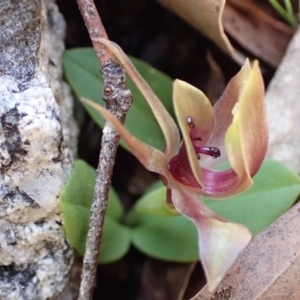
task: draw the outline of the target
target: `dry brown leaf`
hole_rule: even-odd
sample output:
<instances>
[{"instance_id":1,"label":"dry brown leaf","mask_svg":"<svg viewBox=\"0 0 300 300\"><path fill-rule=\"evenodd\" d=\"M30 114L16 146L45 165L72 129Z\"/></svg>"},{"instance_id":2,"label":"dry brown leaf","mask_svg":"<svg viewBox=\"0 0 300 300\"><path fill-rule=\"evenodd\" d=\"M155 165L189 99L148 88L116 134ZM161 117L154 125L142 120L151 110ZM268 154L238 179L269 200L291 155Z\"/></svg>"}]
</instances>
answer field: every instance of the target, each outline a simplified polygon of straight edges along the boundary
<instances>
[{"instance_id":1,"label":"dry brown leaf","mask_svg":"<svg viewBox=\"0 0 300 300\"><path fill-rule=\"evenodd\" d=\"M230 43L226 35L225 35L222 23L222 15L224 8L225 0L158 0L160 3L181 17L190 24L196 29L206 36L219 46L223 51L229 55L238 62L242 63L244 59L241 55L236 52Z\"/></svg>"},{"instance_id":2,"label":"dry brown leaf","mask_svg":"<svg viewBox=\"0 0 300 300\"><path fill-rule=\"evenodd\" d=\"M141 289L139 298L145 300L180 300L183 298L188 282L196 264L197 263L175 263L167 262L149 258L146 262L144 268L142 276Z\"/></svg>"},{"instance_id":3,"label":"dry brown leaf","mask_svg":"<svg viewBox=\"0 0 300 300\"><path fill-rule=\"evenodd\" d=\"M296 300L300 299L299 269L300 265L300 202L296 205L260 234L256 236L243 252L239 256L215 292L210 294L206 285L192 300L215 300L220 299L225 300L238 300L245 299L250 300L254 299L265 300L288 300Z\"/></svg>"},{"instance_id":4,"label":"dry brown leaf","mask_svg":"<svg viewBox=\"0 0 300 300\"><path fill-rule=\"evenodd\" d=\"M223 14L223 23L226 33L233 38L245 49L258 58L275 68L278 66L283 56L287 46L294 33L294 29L272 17L267 13L253 1L229 0L226 4Z\"/></svg>"},{"instance_id":5,"label":"dry brown leaf","mask_svg":"<svg viewBox=\"0 0 300 300\"><path fill-rule=\"evenodd\" d=\"M210 52L208 52L206 57L208 63L210 67L210 77L209 75L206 91L206 95L213 105L215 104L222 95L226 87L226 84L224 76L221 68L218 64L214 59Z\"/></svg>"}]
</instances>

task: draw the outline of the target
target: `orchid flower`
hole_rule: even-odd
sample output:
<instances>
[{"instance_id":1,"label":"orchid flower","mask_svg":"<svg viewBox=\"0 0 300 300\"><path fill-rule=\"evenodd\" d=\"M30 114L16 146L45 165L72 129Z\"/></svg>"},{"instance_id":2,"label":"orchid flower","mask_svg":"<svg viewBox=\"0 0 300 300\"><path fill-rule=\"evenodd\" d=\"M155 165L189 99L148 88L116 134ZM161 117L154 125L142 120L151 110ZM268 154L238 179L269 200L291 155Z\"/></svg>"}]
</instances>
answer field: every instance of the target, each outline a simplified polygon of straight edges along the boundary
<instances>
[{"instance_id":1,"label":"orchid flower","mask_svg":"<svg viewBox=\"0 0 300 300\"><path fill-rule=\"evenodd\" d=\"M136 138L107 110L91 101L82 99L97 110L114 126L133 153L148 170L158 173L167 189L167 203L178 212L192 220L196 226L199 234L199 254L206 276L210 290L214 290L220 282L238 255L250 241L251 235L247 228L242 225L231 222L218 215L205 206L201 200L199 194L218 199L232 196L242 192L249 188L253 183L252 178L259 169L266 153L268 138L264 100L264 88L262 78L257 61L251 66L247 60L240 71L229 83L223 95L213 108L206 96L196 88L183 81L175 80L173 84L173 104L183 139L180 144L180 136L178 128L172 118L144 80L138 73L128 58L116 44L103 39L98 40L113 52L142 93L152 110L164 134L165 140L165 148L163 152L144 143ZM224 171L220 171L202 168L200 164L204 155L215 157L220 156L220 149L225 149L232 168Z\"/></svg>"}]
</instances>

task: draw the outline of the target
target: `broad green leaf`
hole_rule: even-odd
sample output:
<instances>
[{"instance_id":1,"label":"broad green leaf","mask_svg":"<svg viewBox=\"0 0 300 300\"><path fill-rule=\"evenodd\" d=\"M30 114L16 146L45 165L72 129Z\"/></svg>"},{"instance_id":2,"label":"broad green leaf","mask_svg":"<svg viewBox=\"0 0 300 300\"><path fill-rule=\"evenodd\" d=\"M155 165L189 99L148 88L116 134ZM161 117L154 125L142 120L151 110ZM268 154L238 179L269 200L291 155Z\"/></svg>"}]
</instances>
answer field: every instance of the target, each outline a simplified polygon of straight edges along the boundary
<instances>
[{"instance_id":1,"label":"broad green leaf","mask_svg":"<svg viewBox=\"0 0 300 300\"><path fill-rule=\"evenodd\" d=\"M242 194L228 199L220 200L212 200L205 197L201 197L207 206L217 213L226 218L235 222L243 224L251 231L252 235L256 235L268 226L291 207L297 198L300 192L300 180L298 176L285 165L272 159L266 159L254 179L254 184L249 190ZM162 202L163 200L162 195L166 193L166 188L160 184L156 183L137 203L133 213L140 213L139 224L134 230L133 241L135 246L148 255L163 259L170 260L186 262L195 260L195 256L191 255L189 259L187 253L185 257L182 256L181 247L194 247L197 243L197 234L190 236L188 231L181 232L181 227L184 228L184 225L178 225L179 229L178 233L174 234L175 226L172 230L173 222L180 224L180 221L172 221L182 217L167 217L167 214L163 217L165 211ZM182 243L182 238L189 240L184 246ZM160 203L153 209L151 202ZM169 229L169 237L167 232ZM153 242L151 244L148 239ZM186 235L182 237L181 234Z\"/></svg>"},{"instance_id":2,"label":"broad green leaf","mask_svg":"<svg viewBox=\"0 0 300 300\"><path fill-rule=\"evenodd\" d=\"M65 74L73 90L78 98L85 97L101 105L105 105L101 99L101 95L103 84L103 79L99 71L99 64L95 53L92 48L79 48L66 51L63 58ZM127 78L127 86L131 91L133 95L133 103L126 117L125 127L136 137L146 143L163 151L164 145L164 140L162 132L146 101L128 76ZM132 57L131 59L137 69L150 86L169 112L173 115L172 100L172 80L166 75L155 69L146 63ZM97 124L102 128L104 124L104 119L94 109L85 104L86 109ZM128 149L125 143L121 139L121 144L124 148Z\"/></svg>"},{"instance_id":3,"label":"broad green leaf","mask_svg":"<svg viewBox=\"0 0 300 300\"><path fill-rule=\"evenodd\" d=\"M66 233L72 245L79 253L83 255L85 250L85 244L89 221L91 201L92 201L95 180L94 178L95 170L85 162L81 160L77 160L74 164L74 167L67 183L60 197L60 205L64 220ZM125 255L129 248L131 239L131 234L129 229L117 222L123 215L123 208L115 192L111 188L109 195L107 214L105 218L103 236L103 242L101 248L99 262L106 263L114 261Z\"/></svg>"},{"instance_id":4,"label":"broad green leaf","mask_svg":"<svg viewBox=\"0 0 300 300\"><path fill-rule=\"evenodd\" d=\"M146 192L139 200L134 207L132 213L138 215L143 215L148 214L160 216L175 216L179 214L179 213L175 211L170 209L167 205L166 200L166 189L163 185L161 181L157 181L152 185L150 187Z\"/></svg>"},{"instance_id":5,"label":"broad green leaf","mask_svg":"<svg viewBox=\"0 0 300 300\"><path fill-rule=\"evenodd\" d=\"M142 252L152 257L168 261L183 262L198 261L198 236L196 228L192 222L183 216L167 217L155 216L153 215L143 219L143 223L139 226L133 229L132 238L133 245Z\"/></svg>"},{"instance_id":6,"label":"broad green leaf","mask_svg":"<svg viewBox=\"0 0 300 300\"><path fill-rule=\"evenodd\" d=\"M82 160L78 159L74 163L73 169L69 179L60 198L62 199L62 196L66 194L67 196L62 201L81 206L90 209L91 203L93 197L95 181L95 169ZM107 215L116 220L120 220L123 215L124 211L121 203L115 191L111 187L109 193L109 198L107 211Z\"/></svg>"},{"instance_id":7,"label":"broad green leaf","mask_svg":"<svg viewBox=\"0 0 300 300\"><path fill-rule=\"evenodd\" d=\"M101 248L99 259L99 263L109 263L117 260L123 257L128 251L130 247L131 243L131 230L127 227L108 217L106 217L104 222L103 241Z\"/></svg>"}]
</instances>

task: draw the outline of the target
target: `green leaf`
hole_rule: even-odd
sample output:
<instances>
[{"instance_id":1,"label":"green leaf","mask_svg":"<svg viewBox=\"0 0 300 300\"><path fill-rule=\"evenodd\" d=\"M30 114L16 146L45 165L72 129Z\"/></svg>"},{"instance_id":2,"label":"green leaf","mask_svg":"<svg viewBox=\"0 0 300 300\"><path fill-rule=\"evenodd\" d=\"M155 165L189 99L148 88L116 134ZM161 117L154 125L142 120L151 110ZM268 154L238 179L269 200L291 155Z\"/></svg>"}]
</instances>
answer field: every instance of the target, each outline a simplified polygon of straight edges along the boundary
<instances>
[{"instance_id":1,"label":"green leaf","mask_svg":"<svg viewBox=\"0 0 300 300\"><path fill-rule=\"evenodd\" d=\"M188 219L182 216L170 217L152 216L148 218L143 218L143 222L137 227L133 229L132 240L134 246L142 252L149 256L168 261L181 262L190 262L198 260L198 245L197 247L198 236L197 231L193 223Z\"/></svg>"},{"instance_id":2,"label":"green leaf","mask_svg":"<svg viewBox=\"0 0 300 300\"><path fill-rule=\"evenodd\" d=\"M153 184L139 200L135 205L133 209L132 213L136 215L143 215L148 214L160 216L175 216L179 214L178 212L169 208L166 202L166 189L161 181L158 181Z\"/></svg>"},{"instance_id":3,"label":"green leaf","mask_svg":"<svg viewBox=\"0 0 300 300\"><path fill-rule=\"evenodd\" d=\"M99 71L99 64L95 53L92 48L80 48L76 49L68 50L64 53L63 59L65 74L72 88L78 98L85 97L103 106L101 95L103 84L103 79ZM127 76L127 86L131 91L133 95L133 103L127 115L126 120L125 127L135 136L146 143L156 148L163 150L164 144L164 138L160 128L146 101L134 84ZM172 98L172 80L166 75L155 69L149 65L135 58L130 58L137 69L150 86L169 112L173 115ZM85 108L97 124L103 128L104 122L103 117L90 106L85 105ZM128 150L126 145L121 139L121 145Z\"/></svg>"},{"instance_id":4,"label":"green leaf","mask_svg":"<svg viewBox=\"0 0 300 300\"><path fill-rule=\"evenodd\" d=\"M252 235L256 235L267 227L292 206L300 193L300 180L298 176L285 165L272 159L266 159L258 173L254 178L254 184L249 190L242 194L225 200L214 200L201 196L202 199L208 207L225 218L244 225L251 231ZM171 260L179 262L183 262L194 261L198 253L195 249L197 242L197 234L193 224L189 224L192 228L185 228L186 224L180 223L184 216L176 217L166 217L161 216L164 211L161 204L160 209L153 209L151 202L157 203L162 203L162 195L166 193L166 187L156 183L157 190L154 185L150 190L136 205L139 209L133 209L134 213L140 212L139 223L133 232L133 242L135 246L147 255L166 260ZM191 254L187 253L183 248L190 248L194 249ZM160 216L149 215L155 213ZM149 209L147 216L147 208Z\"/></svg>"},{"instance_id":5,"label":"green leaf","mask_svg":"<svg viewBox=\"0 0 300 300\"><path fill-rule=\"evenodd\" d=\"M64 220L66 233L73 247L83 256L85 249L86 236L88 231L91 201L92 202L95 179L95 170L85 162L81 160L76 160L71 175L60 197L60 205ZM129 229L117 222L123 215L123 208L115 192L110 188L107 212L105 219L103 233L103 240L100 253L99 262L106 263L114 261L126 254L130 246L131 238L131 233Z\"/></svg>"},{"instance_id":6,"label":"green leaf","mask_svg":"<svg viewBox=\"0 0 300 300\"><path fill-rule=\"evenodd\" d=\"M90 209L91 203L93 197L95 181L95 169L82 160L79 159L74 162L73 169L67 184L64 189L62 195L67 195L68 197L64 198L62 201L70 203L74 205L84 206L86 208ZM107 210L107 215L116 220L120 220L124 213L122 205L116 193L113 188L110 188L109 194L109 198Z\"/></svg>"},{"instance_id":7,"label":"green leaf","mask_svg":"<svg viewBox=\"0 0 300 300\"><path fill-rule=\"evenodd\" d=\"M103 242L101 248L99 259L99 263L109 263L117 260L123 257L128 251L130 247L131 243L131 231L129 228L106 216L105 218L103 236Z\"/></svg>"}]
</instances>

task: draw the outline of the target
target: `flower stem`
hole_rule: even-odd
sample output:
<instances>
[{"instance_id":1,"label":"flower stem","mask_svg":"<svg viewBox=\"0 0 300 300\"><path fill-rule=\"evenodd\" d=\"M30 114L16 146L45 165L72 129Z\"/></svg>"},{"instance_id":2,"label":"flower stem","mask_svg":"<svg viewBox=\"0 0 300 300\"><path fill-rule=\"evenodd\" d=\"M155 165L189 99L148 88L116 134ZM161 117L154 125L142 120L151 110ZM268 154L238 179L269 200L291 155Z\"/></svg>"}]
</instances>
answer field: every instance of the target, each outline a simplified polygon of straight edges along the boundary
<instances>
[{"instance_id":1,"label":"flower stem","mask_svg":"<svg viewBox=\"0 0 300 300\"><path fill-rule=\"evenodd\" d=\"M120 136L108 122L104 124L99 161L96 173L96 180L93 199L88 233L86 243L86 249L83 264L82 276L79 295L79 300L91 300L93 297L93 293L95 286L95 279L98 262L99 252L99 248L102 240L103 224L108 202L108 195L116 152ZM131 92L125 86L126 82L125 71L119 64L112 52L96 39L103 38L108 39L107 35L95 6L93 0L77 0L78 5L88 31L100 64L104 82L102 97L106 104L106 108L118 118L124 124L126 113L132 104L132 97Z\"/></svg>"}]
</instances>

